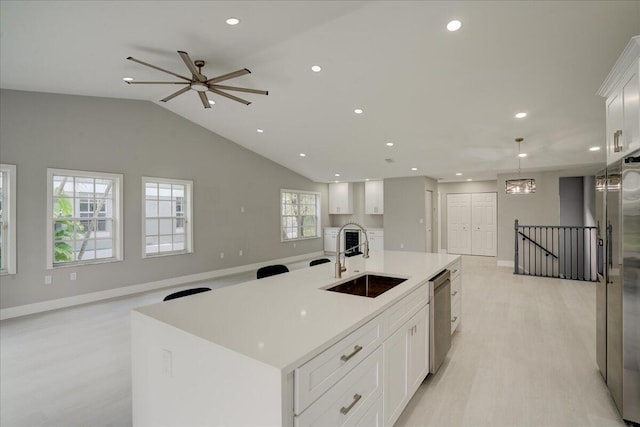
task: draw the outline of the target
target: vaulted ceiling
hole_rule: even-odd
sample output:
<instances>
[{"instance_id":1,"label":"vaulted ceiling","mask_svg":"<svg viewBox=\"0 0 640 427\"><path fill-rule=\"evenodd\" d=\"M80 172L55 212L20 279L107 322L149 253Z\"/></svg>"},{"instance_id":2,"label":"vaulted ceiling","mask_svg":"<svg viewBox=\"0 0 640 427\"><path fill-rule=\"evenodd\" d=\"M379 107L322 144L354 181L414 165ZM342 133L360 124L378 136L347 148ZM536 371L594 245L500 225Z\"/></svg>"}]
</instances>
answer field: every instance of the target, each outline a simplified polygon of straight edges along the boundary
<instances>
[{"instance_id":1,"label":"vaulted ceiling","mask_svg":"<svg viewBox=\"0 0 640 427\"><path fill-rule=\"evenodd\" d=\"M0 6L0 88L151 101L311 179L322 182L422 175L445 180L495 179L497 173L516 171L518 163L516 137L523 137L522 151L529 155L521 161L522 170L585 170L604 164L604 150L593 152L588 148L603 145L605 133L604 100L595 94L630 38L640 32L640 1L167 1L1 1ZM171 76L125 59L130 56L183 75L190 75L176 51L187 51L192 58L207 61L202 74L212 77L247 67L253 73L231 80L225 84L269 90L269 96L233 93L253 102L249 106L209 93L215 105L205 110L196 93L187 92L165 103L158 101L178 89L171 85L126 85L122 79L175 81ZM445 25L454 18L462 22L461 30L448 32ZM231 27L225 20L235 16L241 22ZM528 113L524 120L513 117L518 112ZM317 73L310 69L315 64L323 68Z\"/></svg>"}]
</instances>

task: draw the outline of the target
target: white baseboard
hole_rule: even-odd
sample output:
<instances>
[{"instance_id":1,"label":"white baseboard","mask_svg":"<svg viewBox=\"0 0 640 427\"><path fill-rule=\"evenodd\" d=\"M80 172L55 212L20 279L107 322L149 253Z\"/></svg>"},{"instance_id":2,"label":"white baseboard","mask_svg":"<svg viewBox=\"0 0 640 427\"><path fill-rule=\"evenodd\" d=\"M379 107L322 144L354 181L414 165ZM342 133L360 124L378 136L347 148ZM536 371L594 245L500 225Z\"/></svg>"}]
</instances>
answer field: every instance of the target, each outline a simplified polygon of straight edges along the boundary
<instances>
[{"instance_id":1,"label":"white baseboard","mask_svg":"<svg viewBox=\"0 0 640 427\"><path fill-rule=\"evenodd\" d=\"M497 261L497 266L500 267L505 267L514 268L514 261L498 260Z\"/></svg>"},{"instance_id":2,"label":"white baseboard","mask_svg":"<svg viewBox=\"0 0 640 427\"><path fill-rule=\"evenodd\" d=\"M0 309L0 320L8 319L68 307L124 296L170 287L222 277L254 270L267 265L293 263L311 258L324 256L323 250L311 253L273 260L223 269L182 276L150 282L111 289L52 300L18 306Z\"/></svg>"}]
</instances>

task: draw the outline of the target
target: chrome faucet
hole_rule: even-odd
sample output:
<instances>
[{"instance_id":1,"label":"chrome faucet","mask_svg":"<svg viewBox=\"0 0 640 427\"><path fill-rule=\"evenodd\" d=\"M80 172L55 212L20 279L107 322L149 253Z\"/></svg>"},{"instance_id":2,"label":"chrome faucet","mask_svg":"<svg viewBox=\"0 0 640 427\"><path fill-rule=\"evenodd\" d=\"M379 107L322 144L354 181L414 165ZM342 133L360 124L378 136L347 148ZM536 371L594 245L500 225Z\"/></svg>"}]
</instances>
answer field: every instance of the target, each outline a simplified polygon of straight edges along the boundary
<instances>
[{"instance_id":1,"label":"chrome faucet","mask_svg":"<svg viewBox=\"0 0 640 427\"><path fill-rule=\"evenodd\" d=\"M345 265L346 263L346 252L352 249L357 248L364 245L363 259L369 258L369 245L367 232L365 228L359 224L354 222L350 222L343 225L339 230L336 241L336 255L335 274L335 278L342 278L342 273L346 271L346 267L341 263L340 256L341 253L345 253ZM355 226L361 229L364 234L365 242L362 244L357 245L351 248L346 249L342 252L340 250L340 240L342 232L345 228L345 227L350 226Z\"/></svg>"}]
</instances>

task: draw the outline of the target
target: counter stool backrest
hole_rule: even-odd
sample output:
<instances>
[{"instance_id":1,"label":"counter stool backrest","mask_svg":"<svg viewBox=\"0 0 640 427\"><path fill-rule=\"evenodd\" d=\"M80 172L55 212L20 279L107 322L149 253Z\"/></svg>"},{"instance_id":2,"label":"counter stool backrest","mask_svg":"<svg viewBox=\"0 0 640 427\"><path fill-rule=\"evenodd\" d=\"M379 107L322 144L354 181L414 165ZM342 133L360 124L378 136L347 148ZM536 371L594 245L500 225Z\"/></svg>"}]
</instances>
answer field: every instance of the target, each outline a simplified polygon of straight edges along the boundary
<instances>
[{"instance_id":1,"label":"counter stool backrest","mask_svg":"<svg viewBox=\"0 0 640 427\"><path fill-rule=\"evenodd\" d=\"M289 272L289 269L284 265L272 265L259 268L256 273L257 279L261 279L267 277L284 273Z\"/></svg>"},{"instance_id":2,"label":"counter stool backrest","mask_svg":"<svg viewBox=\"0 0 640 427\"><path fill-rule=\"evenodd\" d=\"M190 295L208 291L211 291L211 288L205 287L201 287L199 288L195 288L182 290L171 294L165 297L163 301L166 301Z\"/></svg>"}]
</instances>

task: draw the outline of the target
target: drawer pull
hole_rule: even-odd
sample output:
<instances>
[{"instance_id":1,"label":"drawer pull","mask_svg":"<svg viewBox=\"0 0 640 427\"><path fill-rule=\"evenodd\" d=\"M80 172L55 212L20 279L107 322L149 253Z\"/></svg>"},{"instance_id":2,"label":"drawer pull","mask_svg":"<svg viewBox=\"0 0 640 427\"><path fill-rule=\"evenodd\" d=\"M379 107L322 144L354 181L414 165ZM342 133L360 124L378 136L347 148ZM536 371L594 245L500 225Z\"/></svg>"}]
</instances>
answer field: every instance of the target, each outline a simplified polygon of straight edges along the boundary
<instances>
[{"instance_id":1,"label":"drawer pull","mask_svg":"<svg viewBox=\"0 0 640 427\"><path fill-rule=\"evenodd\" d=\"M359 345L355 345L357 346L354 346L354 350L351 354L347 355L342 355L340 359L345 362L346 362L349 360L359 352L363 349L363 347Z\"/></svg>"},{"instance_id":2,"label":"drawer pull","mask_svg":"<svg viewBox=\"0 0 640 427\"><path fill-rule=\"evenodd\" d=\"M455 274L459 271L456 269L455 269L451 271L451 274Z\"/></svg>"},{"instance_id":3,"label":"drawer pull","mask_svg":"<svg viewBox=\"0 0 640 427\"><path fill-rule=\"evenodd\" d=\"M342 407L340 410L341 414L346 415L356 404L362 397L360 394L355 394L353 398L353 402L347 407Z\"/></svg>"},{"instance_id":4,"label":"drawer pull","mask_svg":"<svg viewBox=\"0 0 640 427\"><path fill-rule=\"evenodd\" d=\"M458 293L458 291L454 291L452 294L452 296L456 296Z\"/></svg>"},{"instance_id":5,"label":"drawer pull","mask_svg":"<svg viewBox=\"0 0 640 427\"><path fill-rule=\"evenodd\" d=\"M451 320L451 323L455 323L457 321L458 317L457 316L455 317Z\"/></svg>"}]
</instances>

